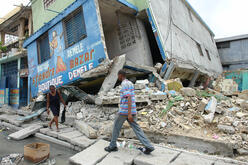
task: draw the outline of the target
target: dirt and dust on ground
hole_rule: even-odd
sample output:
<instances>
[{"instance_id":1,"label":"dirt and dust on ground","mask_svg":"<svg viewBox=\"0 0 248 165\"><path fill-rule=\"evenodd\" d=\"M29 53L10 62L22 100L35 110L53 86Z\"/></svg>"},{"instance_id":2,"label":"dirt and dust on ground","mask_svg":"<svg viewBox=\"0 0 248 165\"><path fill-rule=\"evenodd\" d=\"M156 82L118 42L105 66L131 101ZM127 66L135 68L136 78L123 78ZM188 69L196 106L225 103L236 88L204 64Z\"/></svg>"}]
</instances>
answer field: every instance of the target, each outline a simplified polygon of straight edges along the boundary
<instances>
[{"instance_id":1,"label":"dirt and dust on ground","mask_svg":"<svg viewBox=\"0 0 248 165\"><path fill-rule=\"evenodd\" d=\"M12 140L8 138L8 135L12 133L13 131L3 127L0 127L0 164L3 165L31 165L35 164L29 161L25 160L24 159L23 151L25 145L38 142L42 142L50 145L50 158L45 161L36 164L45 165L54 165L55 163L61 165L66 165L69 163L67 159L77 153L76 151L72 150L56 144L46 141L40 139L33 136L30 137L26 139L19 141Z\"/></svg>"},{"instance_id":2,"label":"dirt and dust on ground","mask_svg":"<svg viewBox=\"0 0 248 165\"><path fill-rule=\"evenodd\" d=\"M153 73L157 79L157 81L152 82L147 79L138 80L130 78L134 84L138 115L138 123L148 136L153 142L172 147L179 147L190 150L194 150L211 154L217 154L227 156L231 156L243 161L247 161L248 151L248 91L238 92L238 86L232 79L225 79L221 76L212 83L212 88L205 88L201 86L194 88L184 87L180 79L163 80L158 74ZM96 96L90 95L73 87L65 87L61 89L64 97L67 99L68 105L66 111L66 120L63 124L77 129L78 123L84 127L79 129L89 138L97 138L110 139L114 120L118 111L118 106L120 97L119 93L121 86L117 86L104 92L99 92ZM25 120L17 122L8 117L8 121L6 121L6 115L0 116L1 121L9 122L15 125L22 125L26 122L32 120L45 126L51 118L44 111L30 118L26 116L32 116L32 110L44 108L45 98L43 94L36 98L35 103L23 108L17 115L22 115ZM121 132L120 140L127 141L135 141L136 136L126 121ZM190 138L189 144L183 143L178 144L177 140L170 138L179 138L185 137ZM0 112L6 113L7 107L0 109ZM194 144L193 138L196 138L199 145ZM218 148L217 143L226 146ZM61 114L64 109L61 105ZM210 148L207 144L211 144ZM166 87L162 88L163 84ZM226 152L225 150L231 150Z\"/></svg>"}]
</instances>

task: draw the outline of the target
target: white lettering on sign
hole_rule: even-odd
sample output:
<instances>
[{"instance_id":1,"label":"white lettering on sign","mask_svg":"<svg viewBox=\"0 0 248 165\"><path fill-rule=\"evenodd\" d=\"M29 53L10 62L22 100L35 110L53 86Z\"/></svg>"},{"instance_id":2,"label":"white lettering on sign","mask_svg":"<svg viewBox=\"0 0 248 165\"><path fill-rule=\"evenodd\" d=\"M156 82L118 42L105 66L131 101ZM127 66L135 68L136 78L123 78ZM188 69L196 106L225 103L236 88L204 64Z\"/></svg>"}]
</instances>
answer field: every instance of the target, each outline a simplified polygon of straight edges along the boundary
<instances>
[{"instance_id":1,"label":"white lettering on sign","mask_svg":"<svg viewBox=\"0 0 248 165\"><path fill-rule=\"evenodd\" d=\"M67 52L67 56L68 58L78 54L82 52L83 52L84 48L83 50L83 43L81 42L77 44L74 44L76 45L70 48L68 48L66 52Z\"/></svg>"},{"instance_id":2,"label":"white lettering on sign","mask_svg":"<svg viewBox=\"0 0 248 165\"><path fill-rule=\"evenodd\" d=\"M50 85L59 86L57 85L62 85L63 83L62 79L62 75L60 76L59 76L48 81L44 83L38 85L38 92L43 92L49 90Z\"/></svg>"},{"instance_id":3,"label":"white lettering on sign","mask_svg":"<svg viewBox=\"0 0 248 165\"><path fill-rule=\"evenodd\" d=\"M87 69L88 67L89 69L90 70L93 69L93 63L89 63L88 66L89 67L86 66L88 65L85 65L70 72L68 72L69 80L72 80L76 78L81 77L81 75L85 72L89 70Z\"/></svg>"}]
</instances>

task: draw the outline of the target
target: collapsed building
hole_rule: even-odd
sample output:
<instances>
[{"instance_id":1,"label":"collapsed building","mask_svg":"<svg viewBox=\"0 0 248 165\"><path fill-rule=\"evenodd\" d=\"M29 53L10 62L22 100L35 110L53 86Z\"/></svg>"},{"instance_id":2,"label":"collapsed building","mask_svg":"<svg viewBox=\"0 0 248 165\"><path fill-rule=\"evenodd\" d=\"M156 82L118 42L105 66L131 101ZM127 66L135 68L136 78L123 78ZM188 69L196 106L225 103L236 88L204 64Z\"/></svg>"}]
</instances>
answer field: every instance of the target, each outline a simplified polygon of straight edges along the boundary
<instances>
[{"instance_id":1,"label":"collapsed building","mask_svg":"<svg viewBox=\"0 0 248 165\"><path fill-rule=\"evenodd\" d=\"M162 81L168 79L178 77L188 85L193 86L196 80L205 76L216 76L222 73L222 67L214 39L213 33L187 1L183 0L157 0L137 2L136 1L102 0L79 0L67 2L62 8L58 9L54 7L56 3L62 3L57 1L49 2L38 0L32 4L34 25L36 32L24 42L24 46L28 51L29 75L29 92L31 97L35 97L38 93L48 91L49 85L53 84L59 87L64 85L73 84L78 86L89 92L98 92L103 81L107 74L111 74L111 68L117 74L116 70L123 68L128 69L128 73L137 77L139 75L146 75L157 72L156 78ZM55 16L43 25L37 20L34 19L39 17L46 16L46 12L52 12ZM109 90L117 80L117 77L113 76L105 78L105 85L112 84L104 90ZM156 71L153 67L157 63L163 64ZM160 83L160 87L163 91L165 85ZM45 10L41 9L45 5ZM44 21L44 17L39 20ZM119 60L111 61L116 58ZM61 10L61 13L55 10ZM39 22L40 28L37 24Z\"/></svg>"}]
</instances>

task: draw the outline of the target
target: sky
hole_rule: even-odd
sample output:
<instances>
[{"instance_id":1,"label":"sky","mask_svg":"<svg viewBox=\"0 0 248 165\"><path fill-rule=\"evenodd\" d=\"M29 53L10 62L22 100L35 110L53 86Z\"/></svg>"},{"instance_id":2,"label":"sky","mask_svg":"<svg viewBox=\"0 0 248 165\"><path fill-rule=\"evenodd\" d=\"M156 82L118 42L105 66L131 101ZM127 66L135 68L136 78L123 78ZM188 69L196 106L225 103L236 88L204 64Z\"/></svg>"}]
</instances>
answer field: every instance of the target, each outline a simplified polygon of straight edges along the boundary
<instances>
[{"instance_id":1,"label":"sky","mask_svg":"<svg viewBox=\"0 0 248 165\"><path fill-rule=\"evenodd\" d=\"M238 35L244 34L248 34L248 22L246 16L248 16L248 0L188 0L193 7L199 14L214 33L215 34L215 38L220 38ZM0 18L4 18L2 17L9 12L9 11L15 7L14 5L20 5L22 2L25 6L26 5L28 4L29 0L0 0L1 1L0 12Z\"/></svg>"}]
</instances>

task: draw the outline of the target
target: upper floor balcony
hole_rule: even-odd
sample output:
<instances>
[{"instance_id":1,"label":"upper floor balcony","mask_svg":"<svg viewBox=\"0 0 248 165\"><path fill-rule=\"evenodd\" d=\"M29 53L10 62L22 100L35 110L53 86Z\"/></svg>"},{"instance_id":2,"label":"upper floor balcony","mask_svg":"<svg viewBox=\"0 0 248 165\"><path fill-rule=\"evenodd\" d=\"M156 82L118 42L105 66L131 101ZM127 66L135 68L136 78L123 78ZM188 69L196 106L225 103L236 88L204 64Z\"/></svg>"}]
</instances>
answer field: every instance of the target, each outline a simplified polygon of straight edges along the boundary
<instances>
[{"instance_id":1,"label":"upper floor balcony","mask_svg":"<svg viewBox=\"0 0 248 165\"><path fill-rule=\"evenodd\" d=\"M26 56L26 51L23 47L23 43L25 39L29 37L32 33L32 16L31 7L19 6L13 10L8 13L7 15L2 18L0 18L0 25L1 43L0 48L1 46L0 53L0 62L3 62L3 60L7 60L10 58L15 58L15 56Z\"/></svg>"}]
</instances>

